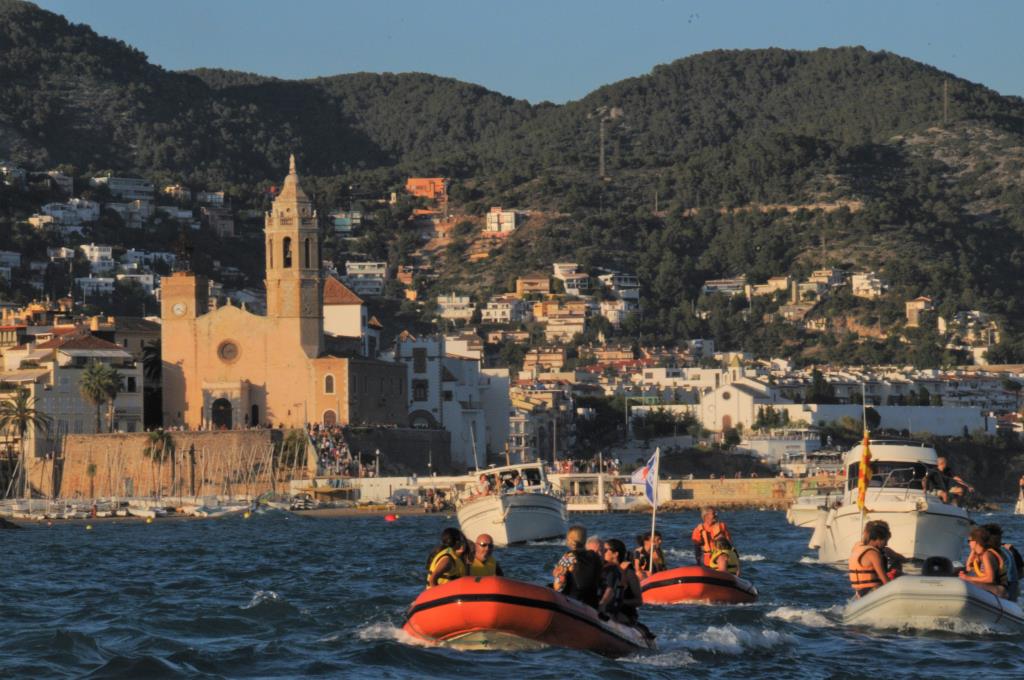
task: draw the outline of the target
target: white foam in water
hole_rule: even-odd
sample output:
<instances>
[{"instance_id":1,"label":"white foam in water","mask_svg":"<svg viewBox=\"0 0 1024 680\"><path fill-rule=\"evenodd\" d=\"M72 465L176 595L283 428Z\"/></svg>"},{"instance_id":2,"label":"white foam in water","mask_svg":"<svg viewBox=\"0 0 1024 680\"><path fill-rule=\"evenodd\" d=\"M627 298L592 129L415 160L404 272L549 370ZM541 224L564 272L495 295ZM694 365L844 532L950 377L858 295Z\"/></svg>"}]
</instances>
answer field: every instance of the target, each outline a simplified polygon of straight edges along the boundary
<instances>
[{"instance_id":1,"label":"white foam in water","mask_svg":"<svg viewBox=\"0 0 1024 680\"><path fill-rule=\"evenodd\" d=\"M369 623L359 628L357 632L357 637L363 641L396 641L404 644L420 646L432 646L428 642L411 636L400 627L395 626L388 622L378 622L376 623ZM323 641L333 641L331 638L337 639L338 635L323 639Z\"/></svg>"},{"instance_id":2,"label":"white foam in water","mask_svg":"<svg viewBox=\"0 0 1024 680\"><path fill-rule=\"evenodd\" d=\"M783 606L772 611L767 614L768 617L788 622L801 624L813 627L830 627L834 625L833 621L827 618L821 611L812 609L804 609L793 607Z\"/></svg>"},{"instance_id":3,"label":"white foam in water","mask_svg":"<svg viewBox=\"0 0 1024 680\"><path fill-rule=\"evenodd\" d=\"M820 562L817 558L809 556L802 556L799 561L799 563L806 564L820 564Z\"/></svg>"},{"instance_id":4,"label":"white foam in water","mask_svg":"<svg viewBox=\"0 0 1024 680\"><path fill-rule=\"evenodd\" d=\"M741 561L752 562L756 562L765 560L767 558L763 555L759 554L751 554L747 555L741 555L740 558Z\"/></svg>"},{"instance_id":5,"label":"white foam in water","mask_svg":"<svg viewBox=\"0 0 1024 680\"><path fill-rule=\"evenodd\" d=\"M264 602L271 601L278 601L282 598L275 592L271 591L258 590L253 596L250 602L241 608L244 609L250 609Z\"/></svg>"},{"instance_id":6,"label":"white foam in water","mask_svg":"<svg viewBox=\"0 0 1024 680\"><path fill-rule=\"evenodd\" d=\"M900 628L901 632L920 631L940 631L953 633L958 635L979 636L989 636L1000 633L984 624L975 622L969 622L957 619L936 618L930 625L924 626L906 626Z\"/></svg>"},{"instance_id":7,"label":"white foam in water","mask_svg":"<svg viewBox=\"0 0 1024 680\"><path fill-rule=\"evenodd\" d=\"M691 665L697 663L697 660L688 652L684 650L672 650L650 655L636 655L622 659L625 662L661 668L677 668Z\"/></svg>"},{"instance_id":8,"label":"white foam in water","mask_svg":"<svg viewBox=\"0 0 1024 680\"><path fill-rule=\"evenodd\" d=\"M703 632L694 636L684 635L681 639L683 645L689 649L709 651L716 654L726 654L737 655L749 650L763 650L792 643L793 638L789 635L772 630L750 631L738 628L730 623L723 626L715 626L709 627Z\"/></svg>"}]
</instances>

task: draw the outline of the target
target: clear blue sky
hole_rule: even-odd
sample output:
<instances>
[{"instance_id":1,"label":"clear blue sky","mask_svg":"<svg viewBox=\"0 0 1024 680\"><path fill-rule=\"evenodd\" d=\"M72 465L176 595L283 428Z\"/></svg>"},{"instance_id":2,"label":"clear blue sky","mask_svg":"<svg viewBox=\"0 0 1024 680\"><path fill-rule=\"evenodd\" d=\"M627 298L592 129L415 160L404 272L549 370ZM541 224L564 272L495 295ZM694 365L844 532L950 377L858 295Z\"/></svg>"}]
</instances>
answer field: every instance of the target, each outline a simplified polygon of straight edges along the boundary
<instances>
[{"instance_id":1,"label":"clear blue sky","mask_svg":"<svg viewBox=\"0 0 1024 680\"><path fill-rule=\"evenodd\" d=\"M712 49L775 47L810 49L825 46L857 45L898 53L1008 94L1024 96L1024 1L971 2L940 0L759 0L657 1L635 0L440 0L419 3L402 0L87 0L37 0L38 5L90 26L100 34L117 38L145 52L152 62L173 70L207 66L241 70L290 79L355 72L426 72L472 82L517 98L560 103L579 98L601 85L649 72L655 65Z\"/></svg>"}]
</instances>

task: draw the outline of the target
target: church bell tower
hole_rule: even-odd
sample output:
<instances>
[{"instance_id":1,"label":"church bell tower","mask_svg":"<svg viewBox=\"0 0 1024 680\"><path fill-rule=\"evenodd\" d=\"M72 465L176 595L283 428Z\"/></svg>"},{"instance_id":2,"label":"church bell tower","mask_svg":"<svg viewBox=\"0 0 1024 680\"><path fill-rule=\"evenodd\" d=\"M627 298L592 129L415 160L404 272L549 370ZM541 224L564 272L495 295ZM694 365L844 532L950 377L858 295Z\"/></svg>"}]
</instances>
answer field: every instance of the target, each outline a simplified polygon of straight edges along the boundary
<instances>
[{"instance_id":1,"label":"church bell tower","mask_svg":"<svg viewBox=\"0 0 1024 680\"><path fill-rule=\"evenodd\" d=\"M267 317L279 319L283 341L300 343L307 356L314 358L323 352L323 326L321 260L317 216L309 199L299 184L294 154L289 162L289 173L285 179L281 191L274 201L270 211L265 216Z\"/></svg>"}]
</instances>

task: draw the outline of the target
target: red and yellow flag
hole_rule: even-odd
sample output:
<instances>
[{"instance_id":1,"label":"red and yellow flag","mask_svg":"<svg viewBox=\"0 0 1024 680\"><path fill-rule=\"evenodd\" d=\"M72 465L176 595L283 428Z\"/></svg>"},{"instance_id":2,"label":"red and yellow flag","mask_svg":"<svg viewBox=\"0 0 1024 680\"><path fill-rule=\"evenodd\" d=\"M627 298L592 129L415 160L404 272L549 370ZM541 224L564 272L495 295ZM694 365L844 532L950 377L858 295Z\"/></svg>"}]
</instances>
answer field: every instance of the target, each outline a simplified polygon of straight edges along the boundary
<instances>
[{"instance_id":1,"label":"red and yellow flag","mask_svg":"<svg viewBox=\"0 0 1024 680\"><path fill-rule=\"evenodd\" d=\"M871 455L869 447L869 435L867 429L865 429L862 447L862 453L858 473L858 490L857 505L859 510L864 511L867 490L871 476Z\"/></svg>"}]
</instances>

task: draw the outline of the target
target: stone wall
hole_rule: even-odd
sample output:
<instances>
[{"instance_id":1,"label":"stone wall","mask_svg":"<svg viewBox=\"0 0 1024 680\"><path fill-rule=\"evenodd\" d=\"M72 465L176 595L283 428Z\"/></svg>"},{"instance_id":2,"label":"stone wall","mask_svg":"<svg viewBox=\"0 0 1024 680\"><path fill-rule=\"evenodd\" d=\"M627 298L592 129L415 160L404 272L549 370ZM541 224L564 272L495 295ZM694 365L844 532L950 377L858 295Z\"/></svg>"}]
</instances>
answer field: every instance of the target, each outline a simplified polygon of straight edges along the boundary
<instances>
[{"instance_id":1,"label":"stone wall","mask_svg":"<svg viewBox=\"0 0 1024 680\"><path fill-rule=\"evenodd\" d=\"M283 430L262 429L210 432L173 432L175 455L159 465L144 454L150 440L147 433L85 435L68 435L62 454L57 460L40 458L30 460L29 479L34 490L45 495L68 498L151 496L159 491L163 496L222 495L256 495L277 487L295 472L301 475L310 458L307 451L280 453Z\"/></svg>"}]
</instances>

